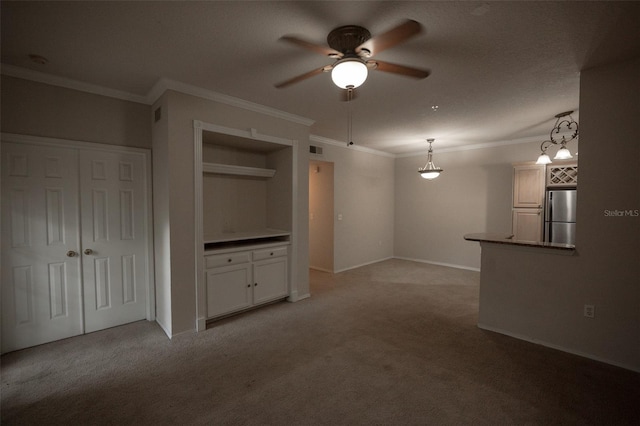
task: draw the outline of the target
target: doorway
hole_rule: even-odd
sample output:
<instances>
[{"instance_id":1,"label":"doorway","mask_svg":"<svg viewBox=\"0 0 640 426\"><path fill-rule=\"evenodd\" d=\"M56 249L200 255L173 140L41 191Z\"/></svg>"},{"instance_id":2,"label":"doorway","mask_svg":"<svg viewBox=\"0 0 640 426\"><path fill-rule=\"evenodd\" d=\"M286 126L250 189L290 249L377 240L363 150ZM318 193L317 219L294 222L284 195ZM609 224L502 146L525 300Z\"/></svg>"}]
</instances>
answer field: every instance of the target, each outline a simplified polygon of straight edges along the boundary
<instances>
[{"instance_id":1,"label":"doorway","mask_svg":"<svg viewBox=\"0 0 640 426\"><path fill-rule=\"evenodd\" d=\"M2 139L2 348L3 353L143 319L153 319L152 256L149 193L149 156L139 150L93 144L38 143L41 138L28 138L17 143Z\"/></svg>"},{"instance_id":2,"label":"doorway","mask_svg":"<svg viewBox=\"0 0 640 426\"><path fill-rule=\"evenodd\" d=\"M333 273L334 267L334 163L330 162L311 160L309 166L309 267L313 269Z\"/></svg>"}]
</instances>

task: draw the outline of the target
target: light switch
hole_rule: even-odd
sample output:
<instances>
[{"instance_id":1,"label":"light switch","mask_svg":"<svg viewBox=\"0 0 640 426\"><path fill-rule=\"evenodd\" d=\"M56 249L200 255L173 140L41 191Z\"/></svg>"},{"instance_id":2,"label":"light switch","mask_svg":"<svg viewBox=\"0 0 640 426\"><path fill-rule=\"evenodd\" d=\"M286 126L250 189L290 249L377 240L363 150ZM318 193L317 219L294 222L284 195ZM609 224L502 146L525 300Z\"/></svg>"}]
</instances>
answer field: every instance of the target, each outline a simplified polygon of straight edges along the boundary
<instances>
[{"instance_id":1,"label":"light switch","mask_svg":"<svg viewBox=\"0 0 640 426\"><path fill-rule=\"evenodd\" d=\"M338 214L337 218L340 222L343 218L342 214Z\"/></svg>"}]
</instances>

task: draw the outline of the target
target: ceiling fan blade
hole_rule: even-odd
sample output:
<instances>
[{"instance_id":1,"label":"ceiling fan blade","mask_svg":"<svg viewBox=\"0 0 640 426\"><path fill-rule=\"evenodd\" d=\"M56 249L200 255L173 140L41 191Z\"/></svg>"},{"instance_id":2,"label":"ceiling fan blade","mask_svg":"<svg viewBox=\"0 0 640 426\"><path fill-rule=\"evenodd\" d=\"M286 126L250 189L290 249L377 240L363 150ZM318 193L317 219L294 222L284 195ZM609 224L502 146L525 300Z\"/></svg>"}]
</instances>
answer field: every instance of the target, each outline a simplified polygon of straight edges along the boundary
<instances>
[{"instance_id":1,"label":"ceiling fan blade","mask_svg":"<svg viewBox=\"0 0 640 426\"><path fill-rule=\"evenodd\" d=\"M317 44L292 36L284 36L279 39L285 41L314 52L319 53L323 55L337 58L342 57L342 53L330 48L330 47Z\"/></svg>"},{"instance_id":2,"label":"ceiling fan blade","mask_svg":"<svg viewBox=\"0 0 640 426\"><path fill-rule=\"evenodd\" d=\"M279 83L274 86L277 88L283 88L299 82L325 72L329 66L327 66L317 69L311 71L292 78L288 80Z\"/></svg>"},{"instance_id":3,"label":"ceiling fan blade","mask_svg":"<svg viewBox=\"0 0 640 426\"><path fill-rule=\"evenodd\" d=\"M418 79L422 79L427 77L431 74L431 70L425 70L391 63L382 61L374 61L368 61L367 64L372 63L376 63L375 70L380 71L397 74Z\"/></svg>"},{"instance_id":4,"label":"ceiling fan blade","mask_svg":"<svg viewBox=\"0 0 640 426\"><path fill-rule=\"evenodd\" d=\"M384 33L374 36L356 48L357 53L364 49L370 52L372 56L377 54L382 51L401 43L422 31L422 25L416 21L412 20L405 20L404 22Z\"/></svg>"}]
</instances>

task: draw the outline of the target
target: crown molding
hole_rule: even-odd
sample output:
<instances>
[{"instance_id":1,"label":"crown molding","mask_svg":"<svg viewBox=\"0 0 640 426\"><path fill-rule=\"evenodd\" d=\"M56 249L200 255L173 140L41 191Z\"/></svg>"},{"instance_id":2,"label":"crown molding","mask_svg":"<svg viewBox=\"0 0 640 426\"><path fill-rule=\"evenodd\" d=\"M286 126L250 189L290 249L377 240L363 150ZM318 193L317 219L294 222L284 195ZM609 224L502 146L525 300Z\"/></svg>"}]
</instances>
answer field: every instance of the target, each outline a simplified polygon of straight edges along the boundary
<instances>
[{"instance_id":1,"label":"crown molding","mask_svg":"<svg viewBox=\"0 0 640 426\"><path fill-rule=\"evenodd\" d=\"M502 147L512 145L516 145L543 141L547 136L542 135L538 136L528 137L513 140L499 141L475 144L457 146L446 148L438 148L436 152L434 148L434 152L441 153L472 150L493 148L498 147ZM423 150L419 151L395 155L396 158L402 158L427 155L428 150Z\"/></svg>"},{"instance_id":2,"label":"crown molding","mask_svg":"<svg viewBox=\"0 0 640 426\"><path fill-rule=\"evenodd\" d=\"M1 74L11 77L34 81L46 84L103 96L142 104L151 105L167 90L171 90L182 93L260 113L310 127L316 121L307 118L244 100L180 82L163 78L159 80L145 96L137 95L122 91L82 82L71 79L15 66L1 64Z\"/></svg>"},{"instance_id":3,"label":"crown molding","mask_svg":"<svg viewBox=\"0 0 640 426\"><path fill-rule=\"evenodd\" d=\"M345 142L338 141L328 138L312 134L309 138L311 142L324 144L336 146L345 149L353 150L391 158L395 158L397 155L386 152L370 148L368 148L356 145L349 145Z\"/></svg>"},{"instance_id":4,"label":"crown molding","mask_svg":"<svg viewBox=\"0 0 640 426\"><path fill-rule=\"evenodd\" d=\"M7 76L34 81L46 84L84 92L123 100L138 103L147 104L147 97L133 94L123 91L108 88L50 74L44 73L37 71L10 65L1 64L1 73Z\"/></svg>"},{"instance_id":5,"label":"crown molding","mask_svg":"<svg viewBox=\"0 0 640 426\"><path fill-rule=\"evenodd\" d=\"M222 94L206 89L173 80L162 78L156 83L147 96L147 103L152 104L167 90L171 90L185 94L190 95L236 107L260 113L306 126L311 126L316 121L307 118L248 101Z\"/></svg>"}]
</instances>

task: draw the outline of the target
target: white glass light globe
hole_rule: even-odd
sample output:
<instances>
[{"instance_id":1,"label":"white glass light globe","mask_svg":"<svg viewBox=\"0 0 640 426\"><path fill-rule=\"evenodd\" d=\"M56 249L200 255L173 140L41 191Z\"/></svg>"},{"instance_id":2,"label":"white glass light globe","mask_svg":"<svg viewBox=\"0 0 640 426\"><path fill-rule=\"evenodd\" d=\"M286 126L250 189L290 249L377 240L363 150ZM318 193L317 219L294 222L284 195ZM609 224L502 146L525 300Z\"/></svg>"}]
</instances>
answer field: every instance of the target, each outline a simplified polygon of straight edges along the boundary
<instances>
[{"instance_id":1,"label":"white glass light globe","mask_svg":"<svg viewBox=\"0 0 640 426\"><path fill-rule=\"evenodd\" d=\"M554 159L561 159L559 160L565 159L569 159L573 158L573 157L570 152L567 148L563 146L562 148L558 150L557 154L555 155Z\"/></svg>"},{"instance_id":2,"label":"white glass light globe","mask_svg":"<svg viewBox=\"0 0 640 426\"><path fill-rule=\"evenodd\" d=\"M536 162L536 164L543 165L552 163L552 162L548 154L544 153L541 153Z\"/></svg>"},{"instance_id":3,"label":"white glass light globe","mask_svg":"<svg viewBox=\"0 0 640 426\"><path fill-rule=\"evenodd\" d=\"M438 177L440 173L439 171L423 171L425 172L420 172L422 178L427 179L434 179Z\"/></svg>"},{"instance_id":4,"label":"white glass light globe","mask_svg":"<svg viewBox=\"0 0 640 426\"><path fill-rule=\"evenodd\" d=\"M345 89L349 87L356 88L364 83L368 74L367 66L360 60L355 58L353 59L348 59L338 62L333 68L331 75L333 82L340 88Z\"/></svg>"}]
</instances>

